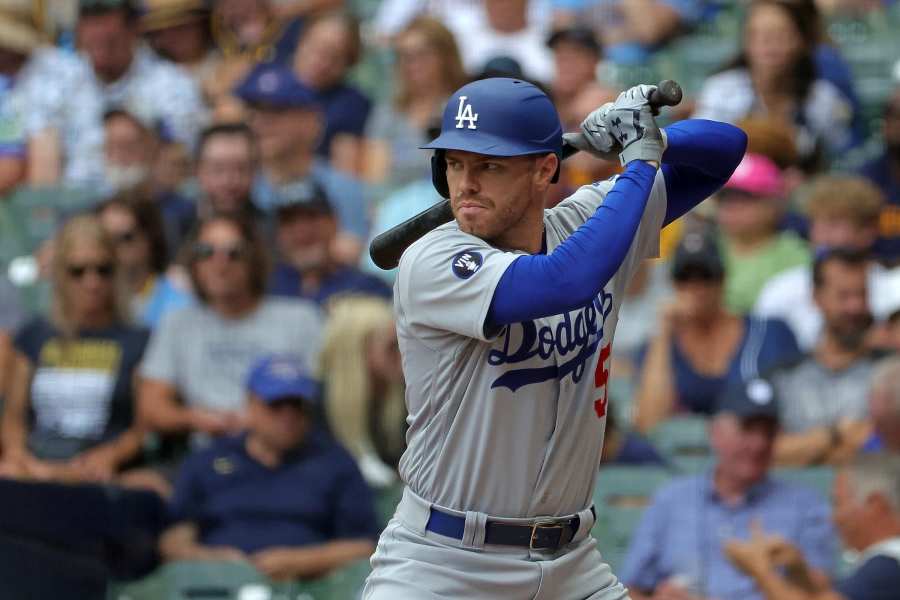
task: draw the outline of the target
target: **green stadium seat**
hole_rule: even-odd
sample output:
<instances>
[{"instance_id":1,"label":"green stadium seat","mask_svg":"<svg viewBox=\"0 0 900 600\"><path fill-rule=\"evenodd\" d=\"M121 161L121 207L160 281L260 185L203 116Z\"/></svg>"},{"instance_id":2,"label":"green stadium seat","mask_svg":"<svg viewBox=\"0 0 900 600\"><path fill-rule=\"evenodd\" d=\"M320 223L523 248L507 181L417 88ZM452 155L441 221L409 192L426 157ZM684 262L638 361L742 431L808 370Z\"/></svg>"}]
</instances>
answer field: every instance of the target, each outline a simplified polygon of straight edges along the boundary
<instances>
[{"instance_id":1,"label":"green stadium seat","mask_svg":"<svg viewBox=\"0 0 900 600\"><path fill-rule=\"evenodd\" d=\"M385 526L393 515L398 504L402 496L404 486L401 481L386 488L377 491L375 495L375 510L381 529Z\"/></svg>"},{"instance_id":2,"label":"green stadium seat","mask_svg":"<svg viewBox=\"0 0 900 600\"><path fill-rule=\"evenodd\" d=\"M695 472L703 470L713 463L713 455L709 444L708 429L708 418L700 416L679 416L667 420L656 426L650 433L649 438L664 457L671 461L678 470L685 472Z\"/></svg>"},{"instance_id":3,"label":"green stadium seat","mask_svg":"<svg viewBox=\"0 0 900 600\"><path fill-rule=\"evenodd\" d=\"M592 530L593 535L598 541L598 548L604 559L615 571L621 566L633 532L640 520L642 514L657 489L672 477L672 473L665 468L646 467L604 466L600 470L594 493L594 500L597 520Z\"/></svg>"},{"instance_id":4,"label":"green stadium seat","mask_svg":"<svg viewBox=\"0 0 900 600\"><path fill-rule=\"evenodd\" d=\"M779 468L774 470L772 475L783 480L802 485L815 490L821 494L824 498L830 501L832 494L832 488L835 475L835 471L832 467L826 466L815 466L817 467L793 468Z\"/></svg>"}]
</instances>

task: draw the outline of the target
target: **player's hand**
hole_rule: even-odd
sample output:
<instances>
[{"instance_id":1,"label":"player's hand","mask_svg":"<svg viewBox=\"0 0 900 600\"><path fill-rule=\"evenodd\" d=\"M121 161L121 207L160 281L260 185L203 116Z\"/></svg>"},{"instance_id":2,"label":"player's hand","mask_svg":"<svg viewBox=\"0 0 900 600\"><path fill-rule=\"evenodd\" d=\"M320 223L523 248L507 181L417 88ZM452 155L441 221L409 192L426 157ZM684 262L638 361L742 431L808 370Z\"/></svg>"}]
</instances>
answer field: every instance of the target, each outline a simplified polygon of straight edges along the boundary
<instances>
[{"instance_id":1,"label":"player's hand","mask_svg":"<svg viewBox=\"0 0 900 600\"><path fill-rule=\"evenodd\" d=\"M666 147L665 134L657 125L649 103L650 94L657 88L653 85L639 85L622 92L604 116L605 128L622 147L620 158L623 165L635 160L653 161L659 164Z\"/></svg>"},{"instance_id":2,"label":"player's hand","mask_svg":"<svg viewBox=\"0 0 900 600\"><path fill-rule=\"evenodd\" d=\"M598 158L611 161L615 160L621 148L617 141L607 130L605 118L609 110L613 107L613 103L608 102L590 113L581 123L580 132L563 134L564 141L576 148Z\"/></svg>"}]
</instances>

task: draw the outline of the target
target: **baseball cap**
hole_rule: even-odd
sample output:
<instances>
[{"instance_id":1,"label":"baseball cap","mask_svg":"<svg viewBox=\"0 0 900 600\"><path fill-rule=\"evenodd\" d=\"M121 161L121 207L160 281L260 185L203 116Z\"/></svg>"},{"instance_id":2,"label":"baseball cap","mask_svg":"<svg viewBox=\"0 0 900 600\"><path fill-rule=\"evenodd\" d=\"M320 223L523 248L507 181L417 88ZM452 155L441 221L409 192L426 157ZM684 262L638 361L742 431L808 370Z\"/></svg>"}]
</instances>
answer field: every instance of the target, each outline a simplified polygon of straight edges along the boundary
<instances>
[{"instance_id":1,"label":"baseball cap","mask_svg":"<svg viewBox=\"0 0 900 600\"><path fill-rule=\"evenodd\" d=\"M778 422L779 418L778 403L774 387L768 379L761 377L757 377L731 384L718 396L715 414L729 413L741 419L762 418L768 418Z\"/></svg>"},{"instance_id":2,"label":"baseball cap","mask_svg":"<svg viewBox=\"0 0 900 600\"><path fill-rule=\"evenodd\" d=\"M131 0L79 0L79 15L88 14L102 14L106 12L111 12L117 10L123 10L130 16L134 16L137 12L135 3Z\"/></svg>"},{"instance_id":3,"label":"baseball cap","mask_svg":"<svg viewBox=\"0 0 900 600\"><path fill-rule=\"evenodd\" d=\"M779 169L773 161L760 154L747 153L732 175L729 181L725 184L724 189L736 190L757 196L780 197L784 194L784 179Z\"/></svg>"},{"instance_id":4,"label":"baseball cap","mask_svg":"<svg viewBox=\"0 0 900 600\"><path fill-rule=\"evenodd\" d=\"M286 66L274 63L261 63L255 67L241 83L235 89L235 95L249 105L262 105L284 109L308 107L313 107L317 105L316 95L310 88L297 79L291 69Z\"/></svg>"},{"instance_id":5,"label":"baseball cap","mask_svg":"<svg viewBox=\"0 0 900 600\"><path fill-rule=\"evenodd\" d=\"M332 214L334 210L326 192L319 184L313 181L303 181L289 185L281 190L276 200L275 208L278 212L298 209L323 214Z\"/></svg>"},{"instance_id":6,"label":"baseball cap","mask_svg":"<svg viewBox=\"0 0 900 600\"><path fill-rule=\"evenodd\" d=\"M683 280L697 274L709 279L722 279L725 273L724 264L717 241L712 234L704 232L690 232L683 237L676 249L672 266L672 277L676 280Z\"/></svg>"},{"instance_id":7,"label":"baseball cap","mask_svg":"<svg viewBox=\"0 0 900 600\"><path fill-rule=\"evenodd\" d=\"M153 32L197 21L208 17L209 11L204 0L144 0L142 4L140 22L142 29L146 32Z\"/></svg>"},{"instance_id":8,"label":"baseball cap","mask_svg":"<svg viewBox=\"0 0 900 600\"><path fill-rule=\"evenodd\" d=\"M293 355L286 355L276 354L262 357L255 363L248 376L246 386L249 391L255 394L265 403L271 404L280 400L301 398L312 404L317 404L320 397L320 386L318 382L308 375L299 358Z\"/></svg>"},{"instance_id":9,"label":"baseball cap","mask_svg":"<svg viewBox=\"0 0 900 600\"><path fill-rule=\"evenodd\" d=\"M552 49L557 44L562 41L567 41L578 45L593 52L599 56L602 52L602 48L592 28L581 25L574 25L572 26L559 29L553 32L549 37L547 41L547 46Z\"/></svg>"}]
</instances>

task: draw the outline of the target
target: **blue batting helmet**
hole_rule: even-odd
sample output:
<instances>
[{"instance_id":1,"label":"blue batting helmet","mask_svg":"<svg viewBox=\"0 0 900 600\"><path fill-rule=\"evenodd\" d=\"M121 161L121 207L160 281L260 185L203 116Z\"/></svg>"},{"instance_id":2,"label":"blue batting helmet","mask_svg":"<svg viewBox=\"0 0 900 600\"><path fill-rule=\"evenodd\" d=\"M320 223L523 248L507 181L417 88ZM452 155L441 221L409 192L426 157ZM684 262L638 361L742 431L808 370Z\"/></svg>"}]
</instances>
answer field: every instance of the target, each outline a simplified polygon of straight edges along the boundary
<instances>
[{"instance_id":1,"label":"blue batting helmet","mask_svg":"<svg viewBox=\"0 0 900 600\"><path fill-rule=\"evenodd\" d=\"M449 197L444 154L445 150L459 150L501 157L554 153L561 159L562 129L556 108L544 92L534 85L523 80L504 78L490 78L469 83L458 90L450 97L444 110L440 136L421 148L436 150L432 163L432 178L436 189L445 198ZM552 181L558 179L558 170Z\"/></svg>"}]
</instances>

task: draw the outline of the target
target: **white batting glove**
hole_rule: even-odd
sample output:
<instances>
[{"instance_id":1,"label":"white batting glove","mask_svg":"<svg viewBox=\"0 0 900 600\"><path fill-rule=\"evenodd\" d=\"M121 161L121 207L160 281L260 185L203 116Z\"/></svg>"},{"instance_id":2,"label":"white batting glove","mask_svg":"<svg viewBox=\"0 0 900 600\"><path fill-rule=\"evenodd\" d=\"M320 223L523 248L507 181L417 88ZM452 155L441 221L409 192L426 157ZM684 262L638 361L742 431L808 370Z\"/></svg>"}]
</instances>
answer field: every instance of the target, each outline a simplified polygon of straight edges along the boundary
<instances>
[{"instance_id":1,"label":"white batting glove","mask_svg":"<svg viewBox=\"0 0 900 600\"><path fill-rule=\"evenodd\" d=\"M607 129L605 118L608 111L613 107L613 103L609 102L591 112L581 123L581 132L563 134L563 139L571 145L596 157L607 160L615 160L617 155L621 151L621 147Z\"/></svg>"},{"instance_id":2,"label":"white batting glove","mask_svg":"<svg viewBox=\"0 0 900 600\"><path fill-rule=\"evenodd\" d=\"M623 148L620 154L621 163L625 165L634 160L639 160L660 162L666 147L665 133L658 127L648 101L651 92L657 88L653 85L638 85L621 93L611 107L605 114L605 128Z\"/></svg>"}]
</instances>

